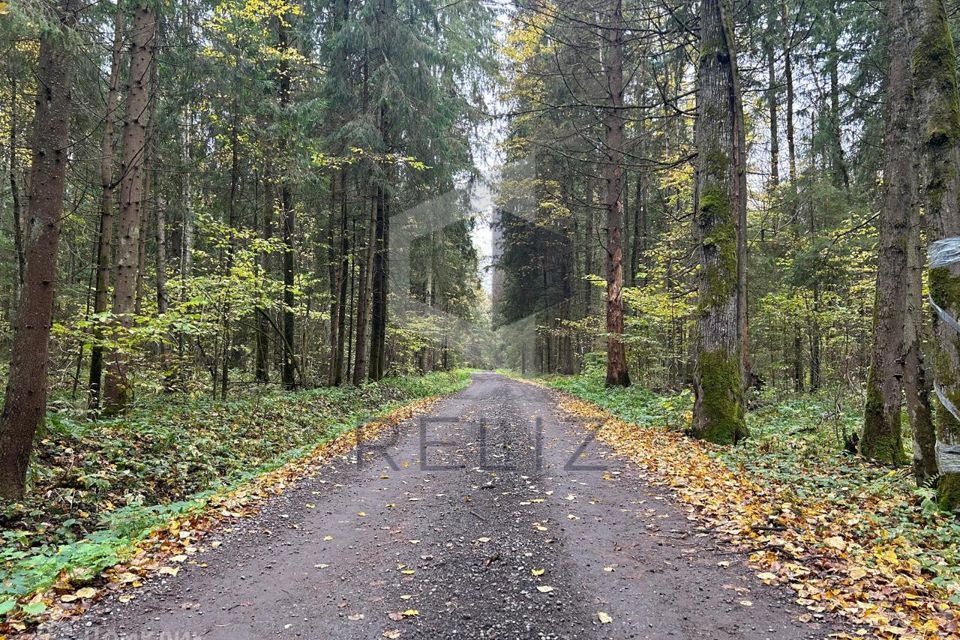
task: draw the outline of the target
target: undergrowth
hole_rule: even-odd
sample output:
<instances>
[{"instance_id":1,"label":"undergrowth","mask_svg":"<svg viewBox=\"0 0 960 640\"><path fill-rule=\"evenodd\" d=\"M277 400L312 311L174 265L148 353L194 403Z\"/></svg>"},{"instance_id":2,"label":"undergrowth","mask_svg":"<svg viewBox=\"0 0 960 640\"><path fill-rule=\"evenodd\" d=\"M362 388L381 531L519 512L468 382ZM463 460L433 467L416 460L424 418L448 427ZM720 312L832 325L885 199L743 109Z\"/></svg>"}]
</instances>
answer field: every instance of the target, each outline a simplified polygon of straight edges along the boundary
<instances>
[{"instance_id":1,"label":"undergrowth","mask_svg":"<svg viewBox=\"0 0 960 640\"><path fill-rule=\"evenodd\" d=\"M153 398L135 407L124 417L91 422L78 411L63 408L49 415L44 431L38 437L27 496L22 502L4 505L0 511L0 616L15 608L17 599L51 583L64 571L93 574L120 561L119 555L140 537L176 515L198 508L207 496L309 453L313 448L372 418L416 399L455 392L468 384L469 372L460 371L391 379L358 387L324 388L294 393L275 391L244 395L222 403L205 398Z\"/></svg>"},{"instance_id":2,"label":"undergrowth","mask_svg":"<svg viewBox=\"0 0 960 640\"><path fill-rule=\"evenodd\" d=\"M859 516L851 520L852 533L866 541L884 540L905 542L933 583L954 593L960 592L960 523L951 515L937 510L933 488L915 486L909 467L893 468L873 464L845 450L846 438L860 428L862 399L857 394L824 391L816 394L775 396L771 393L757 399L747 418L751 437L735 447L718 448L712 455L729 468L764 482L774 482L787 487L796 501L825 499ZM607 388L599 375L542 378L547 385L588 401L624 421L645 428L684 431L689 428L693 399L689 391L657 394L642 388ZM858 505L870 503L870 513L860 509Z\"/></svg>"}]
</instances>

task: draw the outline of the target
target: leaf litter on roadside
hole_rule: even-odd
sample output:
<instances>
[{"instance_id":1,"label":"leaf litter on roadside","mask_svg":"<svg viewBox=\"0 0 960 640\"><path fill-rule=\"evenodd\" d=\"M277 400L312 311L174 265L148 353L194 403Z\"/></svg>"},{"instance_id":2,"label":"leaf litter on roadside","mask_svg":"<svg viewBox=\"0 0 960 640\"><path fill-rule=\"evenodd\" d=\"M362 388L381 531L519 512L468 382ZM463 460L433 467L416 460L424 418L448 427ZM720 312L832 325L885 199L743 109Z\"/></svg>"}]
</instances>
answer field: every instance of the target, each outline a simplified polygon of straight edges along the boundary
<instances>
[{"instance_id":1,"label":"leaf litter on roadside","mask_svg":"<svg viewBox=\"0 0 960 640\"><path fill-rule=\"evenodd\" d=\"M78 590L73 586L98 577L82 570L63 571L53 585L19 602L11 600L0 602L0 614L11 614L0 622L0 639L26 631L30 625L42 620L55 621L83 613L92 601L108 594L120 592L118 600L129 603L135 596L126 590L139 588L150 575L175 580L181 566L169 566L171 562L178 565L191 560L200 551L221 546L219 539L204 546L201 541L208 534L235 520L255 515L266 500L282 493L301 479L318 473L324 464L351 451L356 444L356 435L349 431L318 446L309 454L256 477L225 493L211 495L200 509L173 519L154 529L140 541L132 545L99 575L102 588L84 587ZM402 406L364 425L364 438L371 438L414 416L427 411L438 401L439 397L426 397ZM12 608L19 605L20 614L13 618ZM8 602L13 604L7 611L1 610ZM409 609L404 616L419 615ZM333 540L332 536L326 535L324 541Z\"/></svg>"},{"instance_id":2,"label":"leaf litter on roadside","mask_svg":"<svg viewBox=\"0 0 960 640\"><path fill-rule=\"evenodd\" d=\"M597 438L634 461L647 472L652 483L670 487L678 499L688 506L692 519L703 522L723 538L749 554L749 560L763 583L784 585L794 591L797 603L811 611L802 618L809 620L830 612L868 629L874 637L888 639L960 639L960 584L939 581L920 560L924 550L902 536L890 535L871 514L884 511L883 499L864 492L861 496L809 495L799 501L789 482L777 482L743 468L732 469L719 458L722 449L675 432L640 426L617 419L594 404L564 394L560 408L580 418L597 430ZM744 599L740 604L747 607L753 603Z\"/></svg>"}]
</instances>

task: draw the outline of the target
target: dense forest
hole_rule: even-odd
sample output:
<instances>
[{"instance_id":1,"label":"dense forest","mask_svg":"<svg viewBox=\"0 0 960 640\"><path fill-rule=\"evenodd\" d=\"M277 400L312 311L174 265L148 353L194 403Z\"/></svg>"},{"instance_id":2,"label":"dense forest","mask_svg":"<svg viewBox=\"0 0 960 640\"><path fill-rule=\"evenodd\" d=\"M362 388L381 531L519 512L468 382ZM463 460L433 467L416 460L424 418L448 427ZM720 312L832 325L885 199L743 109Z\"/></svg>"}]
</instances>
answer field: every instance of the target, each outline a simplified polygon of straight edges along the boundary
<instances>
[{"instance_id":1,"label":"dense forest","mask_svg":"<svg viewBox=\"0 0 960 640\"><path fill-rule=\"evenodd\" d=\"M455 326L485 322L476 253L470 239L471 138L481 118L492 72L493 13L474 1L440 10L430 3L307 3L278 2L78 3L33 2L2 5L4 166L2 254L3 344L12 357L0 441L3 495L20 494L30 442L44 412L44 387L86 404L91 418L120 413L140 394L204 391L224 398L253 384L277 384L286 389L361 383L394 374L453 367L476 349ZM448 193L443 225L401 217L414 206ZM390 288L392 251L409 264L406 286Z\"/></svg>"},{"instance_id":2,"label":"dense forest","mask_svg":"<svg viewBox=\"0 0 960 640\"><path fill-rule=\"evenodd\" d=\"M32 439L46 411L46 389L87 406L90 418L121 413L138 395L205 391L221 398L255 383L289 389L348 384L466 364L571 374L600 363L610 385L694 389L693 431L710 440L733 443L746 435L743 412L763 387L808 392L839 385L865 392L864 429L846 445L886 464L907 463L900 420L907 409L916 477L923 483L938 474L936 442L948 460L957 427L953 397L960 383L953 280L957 104L951 4L938 0L913 0L874 5L844 0L679 3L603 1L496 4L342 2L4 3L2 252L3 343L11 361L0 439L3 494L20 495ZM502 138L493 219L493 291L484 291L475 234L483 220L472 199L490 150L491 129ZM939 479L950 494L953 474Z\"/></svg>"},{"instance_id":3,"label":"dense forest","mask_svg":"<svg viewBox=\"0 0 960 640\"><path fill-rule=\"evenodd\" d=\"M639 427L609 438L616 447L651 428L692 436L681 455L725 460L741 472L778 461L797 483L837 473L847 491L896 476L905 538L941 554L918 562L956 602L959 529L942 519L960 510L960 95L954 37L960 6L952 0L302 0L0 0L0 371L6 383L0 424L0 617L12 611L17 624L42 610L35 599L77 564L100 571L117 563L116 550L188 503L334 438L374 415L464 389L470 368L534 376ZM522 393L488 388L502 403L479 411L496 414ZM790 416L770 432L771 414Z\"/></svg>"},{"instance_id":4,"label":"dense forest","mask_svg":"<svg viewBox=\"0 0 960 640\"><path fill-rule=\"evenodd\" d=\"M948 465L958 430L954 397L960 384L954 280L958 105L950 4L940 0L898 0L878 7L858 1L652 3L593 0L568 4L334 2L4 3L2 251L3 344L11 362L0 436L0 486L7 497L22 494L32 439L46 412L46 392L85 405L90 419L121 414L139 395L205 392L223 399L256 383L291 389L342 385L469 364L568 374L604 365L608 385L694 389L693 432L710 440L733 443L747 435L744 415L751 398L766 387L803 393L840 385L864 393L864 426L845 445L885 464L907 464L901 422L906 409L917 479L938 478L945 503L954 505L953 474L938 476L937 453ZM482 218L472 200L491 151L491 129L501 137L493 218L493 290L484 291L475 235Z\"/></svg>"},{"instance_id":5,"label":"dense forest","mask_svg":"<svg viewBox=\"0 0 960 640\"><path fill-rule=\"evenodd\" d=\"M957 368L956 275L958 101L951 3L925 0L876 4L845 0L718 2L691 3L632 2L520 3L505 39L503 87L509 106L504 179L499 217L500 275L495 282L495 322L506 336L505 363L517 369L568 374L590 367L606 368L606 384L694 390L692 432L715 442L736 442L746 436L745 409L770 391L808 393L841 388L863 395L863 427L846 435L845 447L888 465L908 465L907 438L918 483L939 485L943 504L956 507Z\"/></svg>"}]
</instances>

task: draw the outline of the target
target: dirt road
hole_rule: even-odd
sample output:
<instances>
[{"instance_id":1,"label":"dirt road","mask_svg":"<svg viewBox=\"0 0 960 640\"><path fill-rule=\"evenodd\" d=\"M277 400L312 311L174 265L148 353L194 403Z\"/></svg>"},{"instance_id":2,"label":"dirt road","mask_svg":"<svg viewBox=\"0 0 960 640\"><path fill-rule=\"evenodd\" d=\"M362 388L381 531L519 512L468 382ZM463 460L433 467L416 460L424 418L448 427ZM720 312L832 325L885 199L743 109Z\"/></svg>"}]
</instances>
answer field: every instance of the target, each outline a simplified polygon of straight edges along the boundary
<instances>
[{"instance_id":1,"label":"dirt road","mask_svg":"<svg viewBox=\"0 0 960 640\"><path fill-rule=\"evenodd\" d=\"M379 441L385 448L364 451L361 465L351 456L269 502L260 514L216 537L222 544L197 556L197 564L185 564L177 576L148 582L127 605L108 598L68 625L47 630L58 638L193 638L233 640L278 638L335 639L549 639L654 638L658 639L823 638L833 631L825 624L801 624L786 592L761 584L739 556L696 527L663 491L649 487L639 470L596 442L577 455L591 431L559 412L552 392L492 374L478 374L469 388L442 401L429 416L402 424L394 435Z\"/></svg>"}]
</instances>

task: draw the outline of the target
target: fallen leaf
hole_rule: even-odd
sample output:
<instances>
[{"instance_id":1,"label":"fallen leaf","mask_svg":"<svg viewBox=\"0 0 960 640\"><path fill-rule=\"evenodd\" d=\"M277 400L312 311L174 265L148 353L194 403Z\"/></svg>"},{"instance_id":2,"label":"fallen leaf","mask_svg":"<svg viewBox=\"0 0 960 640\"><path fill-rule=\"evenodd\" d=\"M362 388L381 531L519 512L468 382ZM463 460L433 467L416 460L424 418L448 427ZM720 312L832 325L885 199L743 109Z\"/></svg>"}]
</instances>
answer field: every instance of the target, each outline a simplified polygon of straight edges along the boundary
<instances>
[{"instance_id":1,"label":"fallen leaf","mask_svg":"<svg viewBox=\"0 0 960 640\"><path fill-rule=\"evenodd\" d=\"M833 536L825 539L824 542L829 547L842 551L846 550L847 544L843 537L837 536Z\"/></svg>"},{"instance_id":2,"label":"fallen leaf","mask_svg":"<svg viewBox=\"0 0 960 640\"><path fill-rule=\"evenodd\" d=\"M598 611L597 616L601 624L608 624L612 622L612 617L607 613L602 611Z\"/></svg>"},{"instance_id":3,"label":"fallen leaf","mask_svg":"<svg viewBox=\"0 0 960 640\"><path fill-rule=\"evenodd\" d=\"M868 572L864 568L860 567L854 567L849 570L849 575L852 579L857 580L861 579L867 576Z\"/></svg>"}]
</instances>

